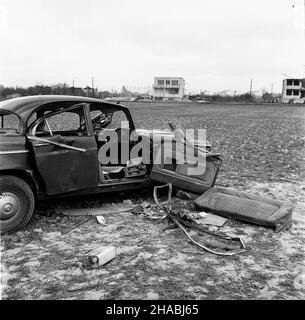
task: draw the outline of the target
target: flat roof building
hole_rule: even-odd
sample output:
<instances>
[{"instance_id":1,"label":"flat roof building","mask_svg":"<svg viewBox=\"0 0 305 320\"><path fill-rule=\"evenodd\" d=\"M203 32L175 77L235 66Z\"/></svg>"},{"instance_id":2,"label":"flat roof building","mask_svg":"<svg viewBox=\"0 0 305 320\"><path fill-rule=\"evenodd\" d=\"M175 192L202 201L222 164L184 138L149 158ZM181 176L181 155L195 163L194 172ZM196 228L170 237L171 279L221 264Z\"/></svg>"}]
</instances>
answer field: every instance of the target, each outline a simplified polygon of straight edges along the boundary
<instances>
[{"instance_id":1,"label":"flat roof building","mask_svg":"<svg viewBox=\"0 0 305 320\"><path fill-rule=\"evenodd\" d=\"M282 102L285 103L304 103L305 99L304 97L305 89L304 84L305 86L305 79L295 79L289 78L291 79L285 79L283 80L282 91Z\"/></svg>"},{"instance_id":2,"label":"flat roof building","mask_svg":"<svg viewBox=\"0 0 305 320\"><path fill-rule=\"evenodd\" d=\"M185 99L185 80L181 77L155 77L154 79L153 92L153 100L156 101L184 101Z\"/></svg>"}]
</instances>

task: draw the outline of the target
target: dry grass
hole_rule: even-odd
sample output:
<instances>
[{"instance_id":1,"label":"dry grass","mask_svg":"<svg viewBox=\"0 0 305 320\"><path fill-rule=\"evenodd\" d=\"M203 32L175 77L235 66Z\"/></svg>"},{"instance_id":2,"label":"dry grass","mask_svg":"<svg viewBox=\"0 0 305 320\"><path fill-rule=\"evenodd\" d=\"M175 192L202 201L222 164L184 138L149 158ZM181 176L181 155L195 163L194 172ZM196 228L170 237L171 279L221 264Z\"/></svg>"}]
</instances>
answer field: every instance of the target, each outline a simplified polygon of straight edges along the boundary
<instances>
[{"instance_id":1,"label":"dry grass","mask_svg":"<svg viewBox=\"0 0 305 320\"><path fill-rule=\"evenodd\" d=\"M12 235L3 236L1 245L4 281L3 299L10 299L292 299L305 299L304 243L305 235L305 224L296 224L288 231L276 234L270 229L229 220L222 230L242 237L248 248L244 254L232 257L219 257L201 251L189 243L180 230L163 231L165 224L156 224L146 218L134 216L130 213L112 214L105 216L107 222L106 226L99 225L94 217L70 217L59 214L67 208L101 208L112 203L119 203L124 199L131 199L135 205L145 201L152 202L151 189L137 193L130 192L113 194L106 197L101 195L70 199L54 200L39 204L37 213L25 231ZM280 177L304 181L304 140L300 139L305 136L305 108L293 106L257 106L174 104L134 104L131 110L139 126L149 128L166 127L166 120L179 119L191 128L207 127L209 140L215 150L224 155L224 163L218 179L218 183L281 200L294 201L296 213L304 214L305 183L296 184L281 181ZM94 270L80 269L78 262L84 254L97 246L110 244L117 248L118 257L102 268ZM65 232L82 221L86 222L69 233ZM181 207L190 205L180 200Z\"/></svg>"}]
</instances>

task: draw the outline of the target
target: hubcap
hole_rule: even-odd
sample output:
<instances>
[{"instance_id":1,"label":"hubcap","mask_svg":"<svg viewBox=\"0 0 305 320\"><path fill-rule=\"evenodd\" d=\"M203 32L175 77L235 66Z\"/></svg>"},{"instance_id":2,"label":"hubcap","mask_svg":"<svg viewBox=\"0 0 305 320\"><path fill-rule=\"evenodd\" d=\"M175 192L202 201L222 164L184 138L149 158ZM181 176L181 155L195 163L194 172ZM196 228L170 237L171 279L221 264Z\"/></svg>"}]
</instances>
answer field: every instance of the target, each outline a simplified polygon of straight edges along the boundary
<instances>
[{"instance_id":1,"label":"hubcap","mask_svg":"<svg viewBox=\"0 0 305 320\"><path fill-rule=\"evenodd\" d=\"M2 220L6 220L10 218L16 214L17 213L20 206L20 204L17 196L13 193L7 192L9 193L4 193L0 194L0 216Z\"/></svg>"}]
</instances>

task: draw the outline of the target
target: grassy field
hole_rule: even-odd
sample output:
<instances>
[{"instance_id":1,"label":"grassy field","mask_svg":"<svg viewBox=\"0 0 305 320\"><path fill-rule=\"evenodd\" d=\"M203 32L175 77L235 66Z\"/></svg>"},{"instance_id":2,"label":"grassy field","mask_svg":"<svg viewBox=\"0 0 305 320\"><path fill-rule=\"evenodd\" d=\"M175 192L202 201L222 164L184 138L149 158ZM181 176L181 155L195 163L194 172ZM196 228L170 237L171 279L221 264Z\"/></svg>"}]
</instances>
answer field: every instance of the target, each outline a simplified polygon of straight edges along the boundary
<instances>
[{"instance_id":1,"label":"grassy field","mask_svg":"<svg viewBox=\"0 0 305 320\"><path fill-rule=\"evenodd\" d=\"M220 179L245 181L249 179L267 181L277 181L279 177L293 178L305 176L305 106L277 105L270 104L264 105L232 105L184 103L179 104L145 103L135 103L130 106L137 127L166 129L168 121L176 119L183 123L186 128L207 128L207 140L212 144L212 151L222 154L224 160L221 172Z\"/></svg>"},{"instance_id":2,"label":"grassy field","mask_svg":"<svg viewBox=\"0 0 305 320\"><path fill-rule=\"evenodd\" d=\"M156 224L148 218L127 213L105 215L106 225L99 225L94 217L73 216L67 215L67 209L76 213L82 210L97 211L122 204L122 200L129 199L135 206L145 201L152 204L151 190L121 193L49 201L38 204L36 214L26 229L16 234L3 236L1 242L3 299L305 299L305 248L305 224L295 224L288 230L277 234L271 229L230 220L220 230L243 238L247 248L245 253L232 257L220 257L205 252L191 245L178 229L164 231L165 223ZM280 200L294 202L294 213L305 215L305 153L305 107L285 105L216 105L135 103L129 106L138 128L166 128L168 121L179 119L188 128L207 128L208 139L212 145L212 150L223 154L223 163L217 183ZM84 254L100 245L114 245L117 249L117 258L102 268L94 270L81 269L78 262ZM192 211L192 203L173 198L175 203ZM288 179L299 181L295 183L286 181Z\"/></svg>"}]
</instances>

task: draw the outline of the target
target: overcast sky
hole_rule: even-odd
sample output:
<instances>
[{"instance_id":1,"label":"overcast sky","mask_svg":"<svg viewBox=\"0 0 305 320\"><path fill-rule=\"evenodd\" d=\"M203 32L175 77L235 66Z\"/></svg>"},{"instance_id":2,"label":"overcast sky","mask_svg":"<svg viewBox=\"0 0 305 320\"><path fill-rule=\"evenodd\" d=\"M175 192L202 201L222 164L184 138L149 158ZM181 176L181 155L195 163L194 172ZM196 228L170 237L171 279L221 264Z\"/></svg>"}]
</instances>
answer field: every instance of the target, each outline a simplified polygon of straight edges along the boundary
<instances>
[{"instance_id":1,"label":"overcast sky","mask_svg":"<svg viewBox=\"0 0 305 320\"><path fill-rule=\"evenodd\" d=\"M269 91L273 82L275 91L281 91L282 73L295 77L305 76L304 0L164 0L81 0L0 0L0 83L7 85L29 86L37 83L50 84L65 82L72 85L73 78L76 86L90 85L92 75L99 89L121 89L123 84L129 88L152 86L154 76L181 76L185 78L188 91L205 90L215 91L230 90L247 92L252 77L254 90L265 88Z\"/></svg>"}]
</instances>

